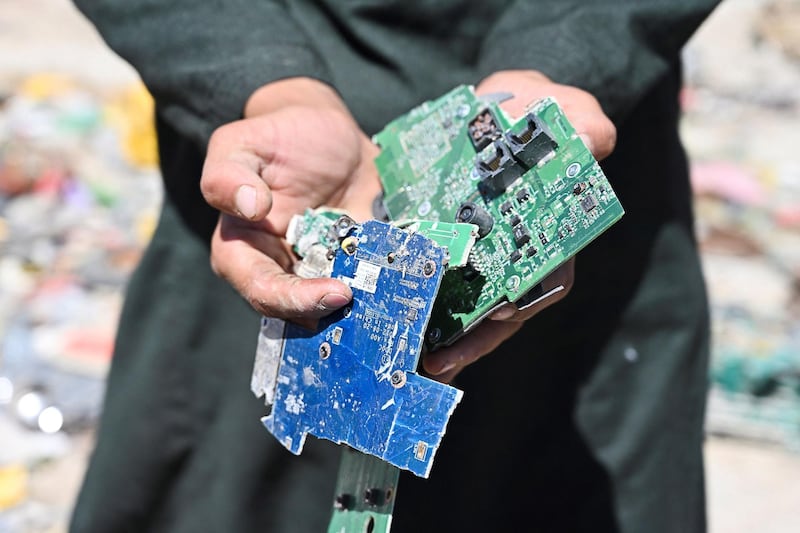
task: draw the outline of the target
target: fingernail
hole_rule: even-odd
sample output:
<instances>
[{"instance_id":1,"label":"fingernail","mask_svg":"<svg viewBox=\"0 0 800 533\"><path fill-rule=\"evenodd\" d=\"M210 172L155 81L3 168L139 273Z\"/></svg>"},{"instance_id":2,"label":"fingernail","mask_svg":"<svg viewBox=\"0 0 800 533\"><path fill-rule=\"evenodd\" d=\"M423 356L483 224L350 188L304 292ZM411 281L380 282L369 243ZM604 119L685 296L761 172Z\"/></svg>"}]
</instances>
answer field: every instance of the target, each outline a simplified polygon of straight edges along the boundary
<instances>
[{"instance_id":1,"label":"fingernail","mask_svg":"<svg viewBox=\"0 0 800 533\"><path fill-rule=\"evenodd\" d=\"M510 306L504 306L493 312L491 316L491 320L505 320L511 318L515 314L515 310Z\"/></svg>"},{"instance_id":2,"label":"fingernail","mask_svg":"<svg viewBox=\"0 0 800 533\"><path fill-rule=\"evenodd\" d=\"M345 296L341 294L337 293L329 293L322 298L319 303L320 307L324 310L331 310L338 309L342 307L347 304L350 300Z\"/></svg>"},{"instance_id":3,"label":"fingernail","mask_svg":"<svg viewBox=\"0 0 800 533\"><path fill-rule=\"evenodd\" d=\"M432 375L440 375L445 373L454 368L455 368L456 364L452 362L449 362L445 364L438 370L432 371L429 373Z\"/></svg>"},{"instance_id":4,"label":"fingernail","mask_svg":"<svg viewBox=\"0 0 800 533\"><path fill-rule=\"evenodd\" d=\"M237 189L235 200L236 209L242 216L248 219L252 219L256 216L257 208L257 195L256 190L254 187L247 185L242 185Z\"/></svg>"},{"instance_id":5,"label":"fingernail","mask_svg":"<svg viewBox=\"0 0 800 533\"><path fill-rule=\"evenodd\" d=\"M588 150L592 153L594 154L594 144L590 137L586 134L579 134L579 136Z\"/></svg>"}]
</instances>

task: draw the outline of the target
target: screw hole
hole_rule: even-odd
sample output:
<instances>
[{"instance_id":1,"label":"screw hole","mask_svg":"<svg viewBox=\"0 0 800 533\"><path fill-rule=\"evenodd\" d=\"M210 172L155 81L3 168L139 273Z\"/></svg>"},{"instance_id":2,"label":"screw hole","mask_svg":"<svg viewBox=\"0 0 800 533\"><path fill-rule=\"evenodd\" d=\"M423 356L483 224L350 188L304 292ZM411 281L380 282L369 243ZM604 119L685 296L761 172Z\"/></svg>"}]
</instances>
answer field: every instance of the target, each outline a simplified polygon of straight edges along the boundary
<instances>
[{"instance_id":1,"label":"screw hole","mask_svg":"<svg viewBox=\"0 0 800 533\"><path fill-rule=\"evenodd\" d=\"M436 264L431 260L429 260L424 263L423 268L423 275L426 277L431 277L434 273L436 269Z\"/></svg>"},{"instance_id":2,"label":"screw hole","mask_svg":"<svg viewBox=\"0 0 800 533\"><path fill-rule=\"evenodd\" d=\"M319 355L322 360L326 359L330 356L331 352L331 347L329 343L327 342L323 342L319 347Z\"/></svg>"}]
</instances>

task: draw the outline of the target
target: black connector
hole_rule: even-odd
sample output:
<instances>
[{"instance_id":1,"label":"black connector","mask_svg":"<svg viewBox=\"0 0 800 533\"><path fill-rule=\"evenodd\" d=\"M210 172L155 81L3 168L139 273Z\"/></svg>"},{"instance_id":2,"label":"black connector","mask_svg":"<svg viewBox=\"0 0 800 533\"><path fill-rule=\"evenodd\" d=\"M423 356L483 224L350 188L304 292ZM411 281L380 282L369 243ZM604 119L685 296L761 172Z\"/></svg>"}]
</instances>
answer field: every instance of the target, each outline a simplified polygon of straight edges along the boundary
<instances>
[{"instance_id":1,"label":"black connector","mask_svg":"<svg viewBox=\"0 0 800 533\"><path fill-rule=\"evenodd\" d=\"M525 125L521 131L508 130L504 137L507 144L513 156L527 168L532 168L549 154L557 149L558 145L551 134L535 115L529 113L525 118Z\"/></svg>"},{"instance_id":2,"label":"black connector","mask_svg":"<svg viewBox=\"0 0 800 533\"><path fill-rule=\"evenodd\" d=\"M479 112L468 124L468 132L470 140L475 148L476 152L480 152L501 136L497 121L491 111L487 108Z\"/></svg>"},{"instance_id":3,"label":"black connector","mask_svg":"<svg viewBox=\"0 0 800 533\"><path fill-rule=\"evenodd\" d=\"M508 146L501 140L496 140L494 144L495 150L490 156L484 159L479 156L476 159L476 167L480 180L478 187L481 194L488 199L492 199L502 194L513 183L522 176L525 170L513 156Z\"/></svg>"}]
</instances>

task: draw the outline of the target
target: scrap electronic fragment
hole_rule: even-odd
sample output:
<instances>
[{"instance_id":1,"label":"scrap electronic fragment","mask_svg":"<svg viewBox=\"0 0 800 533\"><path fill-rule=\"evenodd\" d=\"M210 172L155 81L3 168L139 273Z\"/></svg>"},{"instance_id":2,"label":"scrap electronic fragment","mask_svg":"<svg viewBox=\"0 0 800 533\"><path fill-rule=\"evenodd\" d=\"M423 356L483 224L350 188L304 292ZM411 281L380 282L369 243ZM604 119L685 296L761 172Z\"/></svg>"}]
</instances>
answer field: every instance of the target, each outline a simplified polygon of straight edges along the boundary
<instances>
[{"instance_id":1,"label":"scrap electronic fragment","mask_svg":"<svg viewBox=\"0 0 800 533\"><path fill-rule=\"evenodd\" d=\"M348 445L422 476L427 476L449 417L461 397L461 391L421 376L416 371L422 352L451 344L508 301L523 309L548 296L540 282L623 216L623 209L601 168L577 134L554 99L546 98L532 105L525 116L514 121L502 111L496 98L478 98L470 86L460 86L438 99L427 102L392 122L372 139L382 148L376 162L384 192L375 214L378 219L358 224L339 211L324 209L296 216L288 234L301 258L297 274L309 277L332 276L349 283L355 296L349 306L320 321L315 331L265 318L253 378L253 391L273 406L263 423L289 450L299 454L307 433Z\"/></svg>"}]
</instances>

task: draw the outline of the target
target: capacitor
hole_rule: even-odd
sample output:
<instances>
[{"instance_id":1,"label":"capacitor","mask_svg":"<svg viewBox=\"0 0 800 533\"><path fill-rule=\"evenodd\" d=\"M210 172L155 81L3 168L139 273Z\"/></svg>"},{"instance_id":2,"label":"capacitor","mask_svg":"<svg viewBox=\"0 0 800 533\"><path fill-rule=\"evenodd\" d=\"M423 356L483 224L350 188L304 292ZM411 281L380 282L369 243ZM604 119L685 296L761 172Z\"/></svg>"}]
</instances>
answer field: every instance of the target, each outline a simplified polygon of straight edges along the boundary
<instances>
[{"instance_id":1,"label":"capacitor","mask_svg":"<svg viewBox=\"0 0 800 533\"><path fill-rule=\"evenodd\" d=\"M456 222L475 224L478 228L478 234L480 239L490 233L493 227L494 221L490 213L473 202L464 202L459 208L456 214Z\"/></svg>"}]
</instances>

